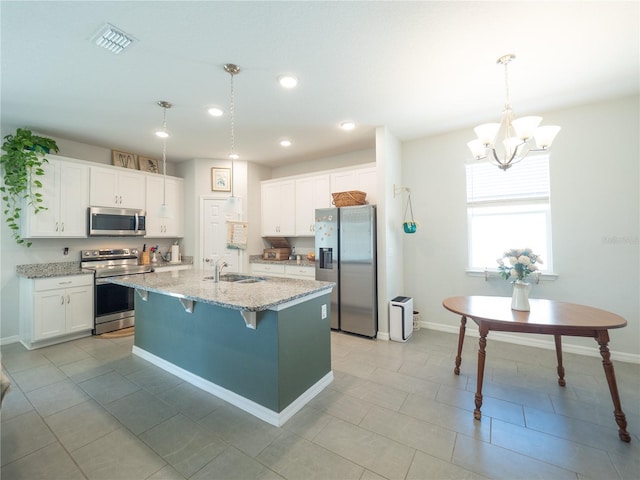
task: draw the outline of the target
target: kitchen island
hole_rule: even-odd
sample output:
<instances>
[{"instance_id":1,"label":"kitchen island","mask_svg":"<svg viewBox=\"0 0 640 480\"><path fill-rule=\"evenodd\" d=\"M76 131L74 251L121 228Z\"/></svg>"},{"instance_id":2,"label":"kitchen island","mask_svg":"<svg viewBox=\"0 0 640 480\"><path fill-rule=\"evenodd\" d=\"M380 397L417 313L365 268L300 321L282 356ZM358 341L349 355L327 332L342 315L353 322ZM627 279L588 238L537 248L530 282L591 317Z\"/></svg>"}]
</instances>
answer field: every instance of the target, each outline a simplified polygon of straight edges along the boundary
<instances>
[{"instance_id":1,"label":"kitchen island","mask_svg":"<svg viewBox=\"0 0 640 480\"><path fill-rule=\"evenodd\" d=\"M135 333L133 353L196 386L276 426L282 425L333 380L330 351L330 295L334 283L270 277L263 280L249 279L213 283L212 272L197 269L108 278L113 283L134 288L137 293L135 300Z\"/></svg>"}]
</instances>

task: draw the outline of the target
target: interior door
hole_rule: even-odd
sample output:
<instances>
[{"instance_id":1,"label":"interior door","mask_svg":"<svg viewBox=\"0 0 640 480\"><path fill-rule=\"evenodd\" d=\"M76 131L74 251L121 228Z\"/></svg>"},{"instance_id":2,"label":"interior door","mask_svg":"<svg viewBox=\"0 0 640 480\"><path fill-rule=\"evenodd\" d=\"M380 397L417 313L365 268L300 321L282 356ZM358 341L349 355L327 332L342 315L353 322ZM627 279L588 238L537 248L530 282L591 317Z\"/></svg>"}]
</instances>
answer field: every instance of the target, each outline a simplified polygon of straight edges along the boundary
<instances>
[{"instance_id":1,"label":"interior door","mask_svg":"<svg viewBox=\"0 0 640 480\"><path fill-rule=\"evenodd\" d=\"M202 253L202 263L201 268L206 269L212 269L215 263L222 257L228 265L224 271L233 272L239 272L239 249L227 249L227 220L235 220L235 215L223 212L223 207L226 203L226 199L204 199L202 213L202 228L203 236L201 245Z\"/></svg>"}]
</instances>

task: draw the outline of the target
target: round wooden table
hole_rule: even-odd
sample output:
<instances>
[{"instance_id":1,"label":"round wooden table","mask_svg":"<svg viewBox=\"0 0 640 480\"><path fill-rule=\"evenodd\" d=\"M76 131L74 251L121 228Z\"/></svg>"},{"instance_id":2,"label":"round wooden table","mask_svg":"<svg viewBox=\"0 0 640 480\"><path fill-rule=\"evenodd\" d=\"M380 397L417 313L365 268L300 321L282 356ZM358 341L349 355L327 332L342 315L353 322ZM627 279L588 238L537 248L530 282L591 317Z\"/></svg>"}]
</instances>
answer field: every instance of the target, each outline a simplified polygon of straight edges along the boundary
<instances>
[{"instance_id":1,"label":"round wooden table","mask_svg":"<svg viewBox=\"0 0 640 480\"><path fill-rule=\"evenodd\" d=\"M627 424L625 415L622 410L613 365L610 359L608 329L625 327L627 323L625 319L613 313L587 306L542 299L530 299L530 312L511 310L511 297L473 296L457 296L444 299L443 306L449 311L461 315L461 322L454 373L459 376L461 360L467 318L471 318L478 326L480 335L478 356L477 389L475 397L474 419L481 419L482 389L486 351L486 337L490 331L545 334L554 335L558 365L558 385L565 386L561 341L562 335L594 338L599 345L606 377L614 407L614 414L619 430L619 439L630 443L630 436L626 429Z\"/></svg>"}]
</instances>

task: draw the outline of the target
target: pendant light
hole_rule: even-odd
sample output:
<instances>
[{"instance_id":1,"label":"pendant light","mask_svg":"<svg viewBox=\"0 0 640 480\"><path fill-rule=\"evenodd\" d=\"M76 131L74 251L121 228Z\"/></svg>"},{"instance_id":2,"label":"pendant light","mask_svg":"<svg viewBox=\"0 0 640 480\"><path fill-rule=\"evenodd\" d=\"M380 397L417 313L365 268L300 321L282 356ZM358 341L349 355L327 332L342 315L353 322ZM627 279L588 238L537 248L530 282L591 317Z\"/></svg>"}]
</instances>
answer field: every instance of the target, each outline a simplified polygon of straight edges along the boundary
<instances>
[{"instance_id":1,"label":"pendant light","mask_svg":"<svg viewBox=\"0 0 640 480\"><path fill-rule=\"evenodd\" d=\"M235 151L235 101L234 76L240 73L240 67L234 64L224 64L224 70L230 74L230 142L231 146L229 155L228 155L231 161L231 196L228 197L224 210L229 213L238 214L242 214L242 198L234 195L234 185L235 181L234 172L234 160L238 159L239 157Z\"/></svg>"},{"instance_id":2,"label":"pendant light","mask_svg":"<svg viewBox=\"0 0 640 480\"><path fill-rule=\"evenodd\" d=\"M508 64L516 58L512 53L499 58L496 63L504 66L505 84L505 104L500 123L490 123L477 126L474 130L478 138L467 144L476 160L481 160L488 157L490 161L501 169L506 171L514 164L524 159L530 151L547 151L561 128L557 126L539 126L542 120L540 116L529 116L516 119L510 105L508 74ZM495 146L498 142L502 143L500 153Z\"/></svg>"},{"instance_id":3,"label":"pendant light","mask_svg":"<svg viewBox=\"0 0 640 480\"><path fill-rule=\"evenodd\" d=\"M171 218L171 212L166 200L166 141L169 136L167 129L166 114L167 109L172 108L172 103L165 101L158 101L157 105L163 108L163 123L162 130L157 131L156 135L162 139L163 145L162 157L163 167L163 200L158 212L158 216L161 218Z\"/></svg>"}]
</instances>

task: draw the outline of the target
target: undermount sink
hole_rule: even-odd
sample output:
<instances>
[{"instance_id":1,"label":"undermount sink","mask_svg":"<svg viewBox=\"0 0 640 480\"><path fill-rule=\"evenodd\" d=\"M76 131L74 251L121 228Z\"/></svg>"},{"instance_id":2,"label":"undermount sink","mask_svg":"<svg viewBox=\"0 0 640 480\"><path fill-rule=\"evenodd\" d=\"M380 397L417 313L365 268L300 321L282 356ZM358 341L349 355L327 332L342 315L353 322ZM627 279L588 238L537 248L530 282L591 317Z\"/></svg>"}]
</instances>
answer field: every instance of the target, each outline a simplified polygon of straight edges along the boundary
<instances>
[{"instance_id":1,"label":"undermount sink","mask_svg":"<svg viewBox=\"0 0 640 480\"><path fill-rule=\"evenodd\" d=\"M241 283L247 284L248 283L257 283L265 281L267 279L264 277L258 277L246 275L238 274L226 274L220 275L219 280L224 282ZM209 276L204 278L204 280L213 280L214 278L213 276Z\"/></svg>"}]
</instances>

